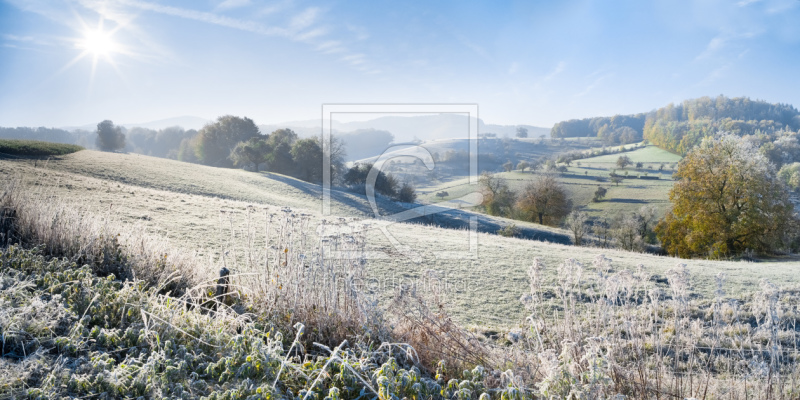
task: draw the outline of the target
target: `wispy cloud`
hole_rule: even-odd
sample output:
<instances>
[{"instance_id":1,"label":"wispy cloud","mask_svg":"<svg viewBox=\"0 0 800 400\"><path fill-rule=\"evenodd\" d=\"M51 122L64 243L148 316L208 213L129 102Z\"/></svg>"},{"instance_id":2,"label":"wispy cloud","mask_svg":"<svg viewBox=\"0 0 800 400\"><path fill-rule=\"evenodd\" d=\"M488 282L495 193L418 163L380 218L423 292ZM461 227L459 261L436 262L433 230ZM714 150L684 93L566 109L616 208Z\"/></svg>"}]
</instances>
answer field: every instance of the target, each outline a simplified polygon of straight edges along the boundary
<instances>
[{"instance_id":1,"label":"wispy cloud","mask_svg":"<svg viewBox=\"0 0 800 400\"><path fill-rule=\"evenodd\" d=\"M713 70L703 79L695 86L707 86L725 77L726 72L731 66L731 64L726 64Z\"/></svg>"},{"instance_id":2,"label":"wispy cloud","mask_svg":"<svg viewBox=\"0 0 800 400\"><path fill-rule=\"evenodd\" d=\"M724 37L720 36L716 36L710 40L704 51L697 56L694 60L699 60L708 58L715 53L724 47L728 39Z\"/></svg>"},{"instance_id":3,"label":"wispy cloud","mask_svg":"<svg viewBox=\"0 0 800 400\"><path fill-rule=\"evenodd\" d=\"M370 36L369 32L363 27L350 24L346 25L347 30L355 35L356 40L361 41L363 41L369 38Z\"/></svg>"},{"instance_id":4,"label":"wispy cloud","mask_svg":"<svg viewBox=\"0 0 800 400\"><path fill-rule=\"evenodd\" d=\"M351 55L345 56L340 59L341 60L355 66L360 65L365 63L365 55L363 54L353 54Z\"/></svg>"},{"instance_id":5,"label":"wispy cloud","mask_svg":"<svg viewBox=\"0 0 800 400\"><path fill-rule=\"evenodd\" d=\"M325 27L319 27L321 28L316 28L297 35L294 38L299 41L307 42L314 39L327 35L329 33L329 29Z\"/></svg>"},{"instance_id":6,"label":"wispy cloud","mask_svg":"<svg viewBox=\"0 0 800 400\"><path fill-rule=\"evenodd\" d=\"M345 49L340 41L330 40L321 43L317 45L316 50L324 54L333 54L340 53L345 51Z\"/></svg>"},{"instance_id":7,"label":"wispy cloud","mask_svg":"<svg viewBox=\"0 0 800 400\"><path fill-rule=\"evenodd\" d=\"M731 34L721 33L710 40L703 52L702 52L694 59L697 61L710 58L722 52L726 49L731 47L735 48L733 42L745 39L749 39L757 36L759 34L754 31L748 31L743 33Z\"/></svg>"},{"instance_id":8,"label":"wispy cloud","mask_svg":"<svg viewBox=\"0 0 800 400\"><path fill-rule=\"evenodd\" d=\"M216 6L215 10L222 11L229 10L233 9L240 8L252 5L252 0L224 0Z\"/></svg>"},{"instance_id":9,"label":"wispy cloud","mask_svg":"<svg viewBox=\"0 0 800 400\"><path fill-rule=\"evenodd\" d=\"M279 2L275 3L259 8L254 14L255 17L262 17L274 14L279 12L285 10L291 6L293 0L284 0Z\"/></svg>"},{"instance_id":10,"label":"wispy cloud","mask_svg":"<svg viewBox=\"0 0 800 400\"><path fill-rule=\"evenodd\" d=\"M309 7L291 16L287 27L265 25L261 22L230 17L211 12L206 12L136 0L118 0L123 4L140 10L153 12L220 26L267 36L283 37L290 40L307 43L313 45L315 50L325 54L335 54L344 55L338 59L352 66L358 66L360 70L376 71L377 69L364 67L367 61L366 55L359 53L352 53L341 41L328 39L331 33L331 28L319 24L323 11L318 7ZM359 34L362 38L369 35L364 28ZM279 8L285 7L283 2L275 6ZM243 0L227 0L241 3Z\"/></svg>"},{"instance_id":11,"label":"wispy cloud","mask_svg":"<svg viewBox=\"0 0 800 400\"><path fill-rule=\"evenodd\" d=\"M737 3L737 6L742 7L755 3L761 2L763 0L742 0Z\"/></svg>"},{"instance_id":12,"label":"wispy cloud","mask_svg":"<svg viewBox=\"0 0 800 400\"><path fill-rule=\"evenodd\" d=\"M150 0L117 0L113 2L102 0L76 0L59 8L44 0L6 0L19 9L36 13L68 26L71 20L77 33L88 28L73 6L77 5L97 13L103 18L121 25L128 25L131 19L141 18L141 12L150 12L270 37L278 37L309 45L311 50L328 55L335 55L336 60L364 73L376 73L381 70L373 65L365 53L352 49L348 42L364 41L370 38L368 30L361 26L329 20L325 21L327 10L321 7L306 7L298 10L291 0L280 0L265 7L252 0L216 0L211 10L205 10L173 6ZM131 24L125 28L135 34L136 39L150 48L157 49L160 57L147 57L142 54L137 54L138 59L156 58L162 61L175 58L156 43L144 43L147 39L147 32L136 32L136 27ZM22 46L25 39L34 44L33 38L20 36L0 36L7 46ZM247 7L252 8L248 19L226 15L227 11Z\"/></svg>"},{"instance_id":13,"label":"wispy cloud","mask_svg":"<svg viewBox=\"0 0 800 400\"><path fill-rule=\"evenodd\" d=\"M37 47L42 47L53 46L54 42L51 40L28 35L23 36L11 34L0 34L0 38L2 38L4 42L4 47L15 48L20 49L33 50Z\"/></svg>"},{"instance_id":14,"label":"wispy cloud","mask_svg":"<svg viewBox=\"0 0 800 400\"><path fill-rule=\"evenodd\" d=\"M788 0L782 0L780 1L775 1L770 4L766 10L766 14L776 14L785 12L800 6L800 2L796 1Z\"/></svg>"},{"instance_id":15,"label":"wispy cloud","mask_svg":"<svg viewBox=\"0 0 800 400\"><path fill-rule=\"evenodd\" d=\"M119 3L127 5L134 8L182 18L226 27L269 36L277 36L290 37L290 31L284 28L265 26L260 23L223 16L213 13L193 10L182 8L132 0L120 0Z\"/></svg>"},{"instance_id":16,"label":"wispy cloud","mask_svg":"<svg viewBox=\"0 0 800 400\"><path fill-rule=\"evenodd\" d=\"M544 80L542 81L546 82L551 80L563 72L566 66L566 62L562 61L560 61L552 71L542 79Z\"/></svg>"},{"instance_id":17,"label":"wispy cloud","mask_svg":"<svg viewBox=\"0 0 800 400\"><path fill-rule=\"evenodd\" d=\"M2 38L10 41L23 42L32 42L36 39L35 38L31 36L19 36L11 34L4 34L3 33Z\"/></svg>"},{"instance_id":18,"label":"wispy cloud","mask_svg":"<svg viewBox=\"0 0 800 400\"><path fill-rule=\"evenodd\" d=\"M495 61L485 49L481 46L471 41L465 36L461 34L455 34L456 39L466 47L473 51L476 54L482 58L493 63Z\"/></svg>"},{"instance_id":19,"label":"wispy cloud","mask_svg":"<svg viewBox=\"0 0 800 400\"><path fill-rule=\"evenodd\" d=\"M315 7L311 7L304 10L300 13L291 18L290 28L294 31L299 31L309 27L314 24L317 20L320 13L320 9Z\"/></svg>"},{"instance_id":20,"label":"wispy cloud","mask_svg":"<svg viewBox=\"0 0 800 400\"><path fill-rule=\"evenodd\" d=\"M582 97L588 94L598 86L604 81L614 75L609 73L608 73L598 77L591 83L581 92L575 95L574 97ZM598 75L602 71L597 71L589 76L591 77Z\"/></svg>"}]
</instances>

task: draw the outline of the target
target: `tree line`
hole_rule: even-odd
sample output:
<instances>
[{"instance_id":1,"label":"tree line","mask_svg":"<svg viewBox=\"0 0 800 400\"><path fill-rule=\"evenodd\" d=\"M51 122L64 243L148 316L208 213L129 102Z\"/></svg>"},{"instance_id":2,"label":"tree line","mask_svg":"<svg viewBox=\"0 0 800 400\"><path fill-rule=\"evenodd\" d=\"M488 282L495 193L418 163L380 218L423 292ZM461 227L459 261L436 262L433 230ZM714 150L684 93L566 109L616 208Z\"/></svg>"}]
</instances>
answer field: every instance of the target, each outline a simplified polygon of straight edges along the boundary
<instances>
[{"instance_id":1,"label":"tree line","mask_svg":"<svg viewBox=\"0 0 800 400\"><path fill-rule=\"evenodd\" d=\"M791 105L783 104L772 104L762 101L754 101L747 98L729 98L720 96L715 99L707 97L686 101L677 105L671 104L650 113L643 132L644 137L660 147L673 152L684 155L700 143L705 137L712 136L718 132L726 132L742 137L754 135L763 135L773 142L785 133L800 130L800 112Z\"/></svg>"},{"instance_id":2,"label":"tree line","mask_svg":"<svg viewBox=\"0 0 800 400\"><path fill-rule=\"evenodd\" d=\"M139 153L169 158L211 166L229 168L242 168L254 171L265 171L283 174L314 183L321 183L323 176L323 145L319 138L299 139L297 134L289 129L280 129L268 134L262 134L251 118L226 115L206 125L198 131L169 128L157 131L140 128L134 128L126 133L123 127L113 125L112 121L106 120L97 125L96 148L105 151L118 151L133 148ZM334 138L331 150L331 174L334 179L340 179L344 171L344 151L340 142Z\"/></svg>"},{"instance_id":3,"label":"tree line","mask_svg":"<svg viewBox=\"0 0 800 400\"><path fill-rule=\"evenodd\" d=\"M112 121L104 121L97 125L97 148L106 151L119 151L130 147L133 138L137 150L162 145L157 153L150 151L150 155L161 156L210 166L272 172L290 176L312 183L321 183L323 179L325 144L318 137L302 139L291 129L278 129L265 135L250 118L225 115L196 132L173 128L157 131L133 128L126 139L124 128L114 125ZM332 184L344 186L357 193L366 194L367 177L373 164L357 164L347 169L344 162L346 153L344 142L337 137L331 137L329 153L330 157L330 176ZM374 187L376 193L399 201L411 203L417 199L415 189L408 183L402 183L390 174L378 171Z\"/></svg>"},{"instance_id":4,"label":"tree line","mask_svg":"<svg viewBox=\"0 0 800 400\"><path fill-rule=\"evenodd\" d=\"M556 138L585 137L596 137L602 140L606 145L624 144L636 142L642 140L642 135L647 115L642 113L634 115L616 115L612 117L600 117L581 119L575 119L557 123L551 130L551 137Z\"/></svg>"},{"instance_id":5,"label":"tree line","mask_svg":"<svg viewBox=\"0 0 800 400\"><path fill-rule=\"evenodd\" d=\"M91 142L91 138L95 133L83 130L69 131L63 129L39 127L38 128L24 127L18 127L14 128L8 127L0 127L0 139L32 140L56 143L69 144L76 144L85 147L92 147Z\"/></svg>"},{"instance_id":6,"label":"tree line","mask_svg":"<svg viewBox=\"0 0 800 400\"><path fill-rule=\"evenodd\" d=\"M600 138L607 144L628 143L644 139L661 148L677 154L686 155L706 138L713 137L718 133L725 132L741 138L757 148L778 170L778 177L791 189L800 191L800 113L794 106L779 103L774 104L745 97L729 98L721 95L715 98L705 97L683 101L679 104L671 104L648 113L570 120L557 123L551 130L551 136L555 138L591 136Z\"/></svg>"},{"instance_id":7,"label":"tree line","mask_svg":"<svg viewBox=\"0 0 800 400\"><path fill-rule=\"evenodd\" d=\"M647 113L570 120L557 123L551 130L551 136L555 138L578 137L598 137L608 145L628 143L645 139L666 150L685 155L706 137L712 136L718 132L728 132L740 136L763 134L769 136L782 136L781 132L800 130L800 114L796 108L787 104L774 104L758 100L752 100L746 97L730 98L721 95L715 98L705 97L683 101L679 104L671 104Z\"/></svg>"}]
</instances>

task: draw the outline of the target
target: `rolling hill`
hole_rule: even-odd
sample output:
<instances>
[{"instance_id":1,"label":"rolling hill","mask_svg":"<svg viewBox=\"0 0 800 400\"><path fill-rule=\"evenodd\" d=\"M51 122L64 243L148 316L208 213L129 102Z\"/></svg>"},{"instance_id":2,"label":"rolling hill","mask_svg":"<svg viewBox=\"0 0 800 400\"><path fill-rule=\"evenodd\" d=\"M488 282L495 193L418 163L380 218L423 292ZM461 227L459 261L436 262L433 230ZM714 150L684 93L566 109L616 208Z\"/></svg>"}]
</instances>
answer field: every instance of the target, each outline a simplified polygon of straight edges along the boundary
<instances>
[{"instance_id":1,"label":"rolling hill","mask_svg":"<svg viewBox=\"0 0 800 400\"><path fill-rule=\"evenodd\" d=\"M396 142L407 142L415 139L428 140L459 138L466 138L469 124L466 115L456 114L431 114L429 115L412 115L408 116L388 115L354 121L325 120L325 123L331 123L332 132L342 134L364 129L384 130L393 133ZM478 119L478 132L473 135L491 133L501 137L515 137L517 127L527 128L529 137L536 138L543 136L549 136L550 128L527 125L509 125L487 124L482 119ZM294 130L302 137L320 135L322 120L304 120L302 121L291 121L282 123L259 125L263 132L267 133L282 128L289 128Z\"/></svg>"},{"instance_id":2,"label":"rolling hill","mask_svg":"<svg viewBox=\"0 0 800 400\"><path fill-rule=\"evenodd\" d=\"M238 232L242 226L263 224L265 216L288 207L309 219L309 232L317 231L325 219L346 218L350 226L365 237L370 256L366 264L376 292L387 300L400 285L417 282L431 271L438 272L446 285L447 304L455 318L466 324L489 326L514 326L524 317L524 308L518 299L528 288L527 269L535 257L544 261L547 280L552 284L557 278L556 267L568 257L589 265L601 253L612 259L615 269L634 269L640 264L653 279L663 279L665 272L679 263L686 263L693 278L695 296L708 297L713 292L714 276L719 272L727 272L732 297L766 277L781 285L796 285L800 267L799 262L774 262L758 263L686 260L606 249L583 247L516 238L501 237L490 232L489 225L504 226L512 221L479 216L485 232L475 235L474 252L470 252L470 237L466 229L406 223L392 224L374 219L365 198L349 193L334 191L330 216L321 215L320 187L279 175L213 168L143 156L83 151L55 158L46 163L22 159L0 159L0 175L3 181L18 179L31 193L68 204L103 218L117 219L163 238L174 246L196 252L201 257L215 254L233 239L246 241ZM516 222L522 227L550 239L567 236L565 231ZM472 213L455 210L433 222L465 221ZM381 213L394 213L405 210L408 206L379 201ZM460 251L461 258L441 250ZM381 228L391 234L392 240L382 233Z\"/></svg>"}]
</instances>

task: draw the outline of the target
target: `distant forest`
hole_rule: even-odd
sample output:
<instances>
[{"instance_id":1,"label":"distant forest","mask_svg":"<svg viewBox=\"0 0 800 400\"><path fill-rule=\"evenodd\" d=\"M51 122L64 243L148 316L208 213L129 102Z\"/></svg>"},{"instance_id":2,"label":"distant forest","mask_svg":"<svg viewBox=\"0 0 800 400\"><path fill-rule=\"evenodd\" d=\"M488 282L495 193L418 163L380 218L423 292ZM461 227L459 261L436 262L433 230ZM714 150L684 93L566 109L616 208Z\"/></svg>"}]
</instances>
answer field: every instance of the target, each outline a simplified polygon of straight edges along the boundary
<instances>
[{"instance_id":1,"label":"distant forest","mask_svg":"<svg viewBox=\"0 0 800 400\"><path fill-rule=\"evenodd\" d=\"M583 119L575 119L557 123L551 130L551 137L556 138L587 137L596 137L600 139L605 143L609 145L631 143L641 141L646 120L648 114L637 114L635 115L616 115L612 117L599 117Z\"/></svg>"},{"instance_id":2,"label":"distant forest","mask_svg":"<svg viewBox=\"0 0 800 400\"><path fill-rule=\"evenodd\" d=\"M197 130L185 130L180 127L173 127L157 130L136 127L127 130L121 128L126 137L125 144L123 151L165 158L178 159L179 151L182 142L192 138L197 135ZM0 139L36 140L57 143L74 144L91 149L95 149L97 132L82 130L69 131L62 129L41 127L37 128L21 127L14 128L0 127Z\"/></svg>"},{"instance_id":3,"label":"distant forest","mask_svg":"<svg viewBox=\"0 0 800 400\"><path fill-rule=\"evenodd\" d=\"M760 147L771 141L775 146L782 147L798 139L796 134L800 127L800 112L789 104L772 104L762 101L754 101L747 98L728 98L720 96L715 99L707 97L686 101L677 105L670 104L649 114L643 132L643 137L656 145L667 150L684 155L701 142L703 138L721 131L728 132L741 137L752 136ZM779 166L789 160L781 160L774 155L769 158ZM765 148L764 152L772 152L770 148ZM800 160L794 157L794 162Z\"/></svg>"},{"instance_id":4,"label":"distant forest","mask_svg":"<svg viewBox=\"0 0 800 400\"><path fill-rule=\"evenodd\" d=\"M784 165L800 161L800 112L789 104L774 104L745 97L733 98L719 96L715 98L705 97L685 101L677 105L673 104L647 113L591 118L559 122L551 129L551 136L555 138L582 137L598 137L609 145L631 143L645 139L659 147L678 154L685 155L706 137L721 132L729 132L752 142L779 168Z\"/></svg>"},{"instance_id":5,"label":"distant forest","mask_svg":"<svg viewBox=\"0 0 800 400\"><path fill-rule=\"evenodd\" d=\"M126 136L125 145L122 151L127 152L191 162L195 161L194 149L192 140L198 135L198 131L193 129L186 130L179 126L175 126L157 130L139 127L127 128L119 127ZM76 130L72 131L55 128L40 128L20 127L14 128L0 127L0 139L36 140L56 143L71 144L76 144L88 149L97 149L95 142L97 131ZM337 136L341 138L345 153L351 161L377 156L394 142L394 136L388 131L369 129L362 129L351 132L338 132ZM268 132L261 128L262 133Z\"/></svg>"},{"instance_id":6,"label":"distant forest","mask_svg":"<svg viewBox=\"0 0 800 400\"><path fill-rule=\"evenodd\" d=\"M14 128L10 128L0 127L0 139L38 140L48 142L68 144L76 144L88 148L93 148L96 132L80 131L67 131L62 129L41 127L37 128L22 127Z\"/></svg>"}]
</instances>

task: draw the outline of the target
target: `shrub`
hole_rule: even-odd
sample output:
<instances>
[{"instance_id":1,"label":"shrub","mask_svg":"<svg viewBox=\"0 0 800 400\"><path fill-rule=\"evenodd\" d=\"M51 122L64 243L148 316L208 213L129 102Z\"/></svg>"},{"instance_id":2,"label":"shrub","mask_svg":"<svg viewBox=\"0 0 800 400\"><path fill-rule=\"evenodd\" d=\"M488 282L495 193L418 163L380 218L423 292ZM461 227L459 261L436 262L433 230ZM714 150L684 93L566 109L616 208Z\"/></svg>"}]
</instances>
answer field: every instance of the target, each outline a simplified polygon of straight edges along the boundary
<instances>
[{"instance_id":1,"label":"shrub","mask_svg":"<svg viewBox=\"0 0 800 400\"><path fill-rule=\"evenodd\" d=\"M417 195L415 190L413 186L407 182L404 182L401 187L398 193L397 198L400 202L409 203L413 203L416 201Z\"/></svg>"},{"instance_id":2,"label":"shrub","mask_svg":"<svg viewBox=\"0 0 800 400\"><path fill-rule=\"evenodd\" d=\"M501 236L508 237L515 237L519 235L521 231L516 225L512 223L512 224L506 226L497 231L497 234Z\"/></svg>"},{"instance_id":3,"label":"shrub","mask_svg":"<svg viewBox=\"0 0 800 400\"><path fill-rule=\"evenodd\" d=\"M365 187L370 172L373 168L373 164L368 163L366 164L357 164L350 168L344 176L344 183L354 190L366 194ZM398 180L392 174L387 174L382 171L377 171L374 183L374 192L390 197L396 198L399 184Z\"/></svg>"},{"instance_id":4,"label":"shrub","mask_svg":"<svg viewBox=\"0 0 800 400\"><path fill-rule=\"evenodd\" d=\"M607 189L599 185L597 189L594 193L593 202L598 202L603 198L605 197L607 193Z\"/></svg>"}]
</instances>

